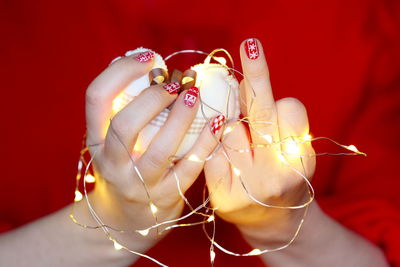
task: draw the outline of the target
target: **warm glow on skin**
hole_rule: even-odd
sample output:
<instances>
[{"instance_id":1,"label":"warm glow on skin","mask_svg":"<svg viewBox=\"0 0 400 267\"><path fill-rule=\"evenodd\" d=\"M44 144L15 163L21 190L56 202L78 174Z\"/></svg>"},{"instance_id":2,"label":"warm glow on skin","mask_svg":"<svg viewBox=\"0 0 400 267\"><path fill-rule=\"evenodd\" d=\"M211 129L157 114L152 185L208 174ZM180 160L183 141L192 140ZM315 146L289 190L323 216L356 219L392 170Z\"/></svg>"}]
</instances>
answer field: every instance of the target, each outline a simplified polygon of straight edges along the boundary
<instances>
[{"instance_id":1,"label":"warm glow on skin","mask_svg":"<svg viewBox=\"0 0 400 267\"><path fill-rule=\"evenodd\" d=\"M270 144L274 143L273 142L273 139L271 135L267 134L262 137Z\"/></svg>"},{"instance_id":2,"label":"warm glow on skin","mask_svg":"<svg viewBox=\"0 0 400 267\"><path fill-rule=\"evenodd\" d=\"M158 210L158 208L152 203L150 203L151 212L154 214L156 214Z\"/></svg>"},{"instance_id":3,"label":"warm glow on skin","mask_svg":"<svg viewBox=\"0 0 400 267\"><path fill-rule=\"evenodd\" d=\"M200 162L202 161L198 158L199 157L193 154L189 156L188 159L189 160L195 162Z\"/></svg>"},{"instance_id":4,"label":"warm glow on skin","mask_svg":"<svg viewBox=\"0 0 400 267\"><path fill-rule=\"evenodd\" d=\"M287 155L292 156L296 156L300 155L300 149L298 145L295 140L291 140L285 143L285 150Z\"/></svg>"},{"instance_id":5,"label":"warm glow on skin","mask_svg":"<svg viewBox=\"0 0 400 267\"><path fill-rule=\"evenodd\" d=\"M124 101L124 92L121 92L113 101L112 106L113 114L115 114L117 113L125 107L126 103L126 101Z\"/></svg>"},{"instance_id":6,"label":"warm glow on skin","mask_svg":"<svg viewBox=\"0 0 400 267\"><path fill-rule=\"evenodd\" d=\"M281 162L286 163L286 159L285 158L281 153L282 152L277 152L277 154L278 158Z\"/></svg>"},{"instance_id":7,"label":"warm glow on skin","mask_svg":"<svg viewBox=\"0 0 400 267\"><path fill-rule=\"evenodd\" d=\"M303 140L308 142L312 140L312 136L309 134L307 134L303 136Z\"/></svg>"},{"instance_id":8,"label":"warm glow on skin","mask_svg":"<svg viewBox=\"0 0 400 267\"><path fill-rule=\"evenodd\" d=\"M233 171L236 176L240 176L241 173L239 169L235 167L233 167Z\"/></svg>"},{"instance_id":9,"label":"warm glow on skin","mask_svg":"<svg viewBox=\"0 0 400 267\"><path fill-rule=\"evenodd\" d=\"M223 135L225 135L231 132L232 131L232 127L228 127L224 130Z\"/></svg>"}]
</instances>

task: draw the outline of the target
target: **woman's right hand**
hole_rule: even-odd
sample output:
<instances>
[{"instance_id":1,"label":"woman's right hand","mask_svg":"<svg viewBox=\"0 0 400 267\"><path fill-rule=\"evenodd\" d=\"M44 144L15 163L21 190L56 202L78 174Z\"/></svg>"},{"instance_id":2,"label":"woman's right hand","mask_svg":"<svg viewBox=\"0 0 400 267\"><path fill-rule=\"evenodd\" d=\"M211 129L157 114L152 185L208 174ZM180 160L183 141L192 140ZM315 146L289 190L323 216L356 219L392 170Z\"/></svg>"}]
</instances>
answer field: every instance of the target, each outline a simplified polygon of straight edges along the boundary
<instances>
[{"instance_id":1,"label":"woman's right hand","mask_svg":"<svg viewBox=\"0 0 400 267\"><path fill-rule=\"evenodd\" d=\"M155 224L155 219L150 208L150 203L154 204L157 209L156 215L158 222L179 218L183 208L183 201L179 193L174 174L169 167L169 158L175 154L192 122L197 112L199 101L190 107L184 99L186 91L178 95L176 91L166 90L171 88L164 85L154 85L146 89L124 108L112 117L112 101L130 82L148 73L153 65L152 51L145 54L137 54L122 58L112 64L91 83L87 90L86 97L87 141L91 155L95 155L94 162L95 175L97 180L95 190L89 197L96 211L100 216L105 224L121 229L138 230L145 229ZM141 156L133 162L131 154L135 145L138 134L151 120L175 101L175 103L166 122ZM203 169L203 163L190 161L183 159L175 163L174 169L179 179L181 189L183 193L190 187ZM213 150L217 144L216 140L210 131L206 128L188 153L195 154L200 158L206 158ZM146 237L136 234L119 234L116 239L121 240L127 247L131 247L128 242L138 244L133 249L146 250L155 243L157 238L156 231L152 230ZM135 169L135 165L140 174Z\"/></svg>"}]
</instances>

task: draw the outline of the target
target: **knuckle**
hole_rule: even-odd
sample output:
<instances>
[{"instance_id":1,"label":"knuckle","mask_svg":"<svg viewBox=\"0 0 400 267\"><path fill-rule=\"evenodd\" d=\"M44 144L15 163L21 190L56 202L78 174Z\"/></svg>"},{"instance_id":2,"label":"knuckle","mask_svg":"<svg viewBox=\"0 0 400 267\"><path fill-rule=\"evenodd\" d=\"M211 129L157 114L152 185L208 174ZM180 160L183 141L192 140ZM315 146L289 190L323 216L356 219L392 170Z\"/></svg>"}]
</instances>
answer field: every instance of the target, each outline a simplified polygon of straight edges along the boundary
<instances>
[{"instance_id":1,"label":"knuckle","mask_svg":"<svg viewBox=\"0 0 400 267\"><path fill-rule=\"evenodd\" d=\"M85 98L87 104L92 105L98 105L98 104L103 102L104 97L100 91L101 90L97 90L98 88L92 84L91 84L86 91Z\"/></svg>"},{"instance_id":2,"label":"knuckle","mask_svg":"<svg viewBox=\"0 0 400 267\"><path fill-rule=\"evenodd\" d=\"M144 91L144 93L146 96L147 99L148 97L151 101L153 105L164 105L166 101L165 95L163 94L160 88L153 87Z\"/></svg>"},{"instance_id":3,"label":"knuckle","mask_svg":"<svg viewBox=\"0 0 400 267\"><path fill-rule=\"evenodd\" d=\"M130 132L132 128L132 124L126 122L119 113L118 114L117 113L111 121L110 126L110 127L113 132L119 136L123 136Z\"/></svg>"},{"instance_id":4,"label":"knuckle","mask_svg":"<svg viewBox=\"0 0 400 267\"><path fill-rule=\"evenodd\" d=\"M255 70L248 75L248 77L252 82L257 83L263 83L268 84L269 82L269 73L266 69L262 68L260 68Z\"/></svg>"}]
</instances>

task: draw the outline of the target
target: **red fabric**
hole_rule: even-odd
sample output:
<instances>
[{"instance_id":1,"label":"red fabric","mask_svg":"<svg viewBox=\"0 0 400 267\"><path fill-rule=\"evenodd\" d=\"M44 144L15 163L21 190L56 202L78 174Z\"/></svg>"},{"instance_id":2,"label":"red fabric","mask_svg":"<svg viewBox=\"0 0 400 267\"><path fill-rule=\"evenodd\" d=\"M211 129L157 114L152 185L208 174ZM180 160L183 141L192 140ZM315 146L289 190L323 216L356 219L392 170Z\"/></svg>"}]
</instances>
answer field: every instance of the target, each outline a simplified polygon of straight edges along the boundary
<instances>
[{"instance_id":1,"label":"red fabric","mask_svg":"<svg viewBox=\"0 0 400 267\"><path fill-rule=\"evenodd\" d=\"M298 97L307 107L313 136L327 136L346 144L355 144L359 149L368 153L368 157L319 157L314 182L318 200L326 212L348 227L364 236L382 248L393 266L400 266L400 216L399 179L400 81L400 2L391 0L285 1L204 1L197 3L186 2L185 9L179 1L99 1L1 1L1 82L3 91L1 139L2 143L0 207L0 230L8 230L50 213L71 202L73 195L75 168L84 126L84 91L91 80L115 57L138 46L149 47L164 55L177 50L193 48L208 51L220 47L229 49L238 64L238 46L245 37L258 37L263 43L268 59L276 99L288 96ZM198 229L185 229L172 233L149 253L172 266L209 266L208 242ZM233 227L220 222L217 238L237 250L245 252L246 246ZM216 266L263 266L257 258L236 258L217 253ZM336 148L316 144L317 151L331 150ZM136 266L155 266L146 260L140 260ZM184 60L179 63L188 65L194 61Z\"/></svg>"}]
</instances>

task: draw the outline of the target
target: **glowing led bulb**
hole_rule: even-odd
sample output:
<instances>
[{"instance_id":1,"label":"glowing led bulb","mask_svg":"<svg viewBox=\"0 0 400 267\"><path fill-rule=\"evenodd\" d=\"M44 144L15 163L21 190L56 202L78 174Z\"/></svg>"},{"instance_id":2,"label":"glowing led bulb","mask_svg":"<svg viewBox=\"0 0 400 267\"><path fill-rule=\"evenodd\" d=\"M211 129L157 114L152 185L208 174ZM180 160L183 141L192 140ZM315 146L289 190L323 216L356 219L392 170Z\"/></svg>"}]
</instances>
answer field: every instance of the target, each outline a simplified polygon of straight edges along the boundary
<instances>
[{"instance_id":1,"label":"glowing led bulb","mask_svg":"<svg viewBox=\"0 0 400 267\"><path fill-rule=\"evenodd\" d=\"M214 60L223 65L226 65L226 59L223 57L214 57Z\"/></svg>"},{"instance_id":2,"label":"glowing led bulb","mask_svg":"<svg viewBox=\"0 0 400 267\"><path fill-rule=\"evenodd\" d=\"M233 130L232 127L226 127L226 128L223 133L223 135L225 135L229 133Z\"/></svg>"},{"instance_id":3,"label":"glowing led bulb","mask_svg":"<svg viewBox=\"0 0 400 267\"><path fill-rule=\"evenodd\" d=\"M195 162L201 162L201 161L198 157L197 155L193 154L189 156L188 159L189 160Z\"/></svg>"},{"instance_id":4,"label":"glowing led bulb","mask_svg":"<svg viewBox=\"0 0 400 267\"><path fill-rule=\"evenodd\" d=\"M226 59L223 57L215 57L214 55L212 58L210 54L209 56L207 56L204 62L204 64L210 64L211 58L215 60L217 62L223 65L226 65Z\"/></svg>"},{"instance_id":5,"label":"glowing led bulb","mask_svg":"<svg viewBox=\"0 0 400 267\"><path fill-rule=\"evenodd\" d=\"M153 203L150 203L150 208L152 213L155 214L157 213L158 209Z\"/></svg>"},{"instance_id":6,"label":"glowing led bulb","mask_svg":"<svg viewBox=\"0 0 400 267\"><path fill-rule=\"evenodd\" d=\"M346 147L348 150L358 153L359 151L354 145L350 145Z\"/></svg>"},{"instance_id":7,"label":"glowing led bulb","mask_svg":"<svg viewBox=\"0 0 400 267\"><path fill-rule=\"evenodd\" d=\"M281 153L282 152L277 152L277 155L280 161L284 163L286 163L286 159L285 158Z\"/></svg>"},{"instance_id":8,"label":"glowing led bulb","mask_svg":"<svg viewBox=\"0 0 400 267\"><path fill-rule=\"evenodd\" d=\"M213 220L215 219L214 215L212 215L206 220L209 222L215 221Z\"/></svg>"},{"instance_id":9,"label":"glowing led bulb","mask_svg":"<svg viewBox=\"0 0 400 267\"><path fill-rule=\"evenodd\" d=\"M268 143L272 144L273 143L273 139L271 135L267 134L262 136Z\"/></svg>"},{"instance_id":10,"label":"glowing led bulb","mask_svg":"<svg viewBox=\"0 0 400 267\"><path fill-rule=\"evenodd\" d=\"M286 153L293 156L300 155L300 150L298 145L295 141L291 140L289 141L285 144L285 147Z\"/></svg>"},{"instance_id":11,"label":"glowing led bulb","mask_svg":"<svg viewBox=\"0 0 400 267\"><path fill-rule=\"evenodd\" d=\"M261 255L261 253L260 249L256 249L258 248L254 249L250 252L247 254L252 255Z\"/></svg>"},{"instance_id":12,"label":"glowing led bulb","mask_svg":"<svg viewBox=\"0 0 400 267\"><path fill-rule=\"evenodd\" d=\"M241 173L239 169L235 167L233 167L233 171L236 176L240 176Z\"/></svg>"},{"instance_id":13,"label":"glowing led bulb","mask_svg":"<svg viewBox=\"0 0 400 267\"><path fill-rule=\"evenodd\" d=\"M82 171L81 170L83 166L82 160L79 160L78 163L78 171Z\"/></svg>"},{"instance_id":14,"label":"glowing led bulb","mask_svg":"<svg viewBox=\"0 0 400 267\"><path fill-rule=\"evenodd\" d=\"M307 134L303 136L303 140L307 142L310 142L312 140L312 136L309 134Z\"/></svg>"},{"instance_id":15,"label":"glowing led bulb","mask_svg":"<svg viewBox=\"0 0 400 267\"><path fill-rule=\"evenodd\" d=\"M210 250L210 259L212 263L214 262L216 255L216 253L212 250Z\"/></svg>"},{"instance_id":16,"label":"glowing led bulb","mask_svg":"<svg viewBox=\"0 0 400 267\"><path fill-rule=\"evenodd\" d=\"M115 250L120 250L124 247L116 241L114 239L113 243L114 241L114 246Z\"/></svg>"},{"instance_id":17,"label":"glowing led bulb","mask_svg":"<svg viewBox=\"0 0 400 267\"><path fill-rule=\"evenodd\" d=\"M75 191L75 196L74 201L77 202L81 201L83 198L83 197L82 193L78 190Z\"/></svg>"},{"instance_id":18,"label":"glowing led bulb","mask_svg":"<svg viewBox=\"0 0 400 267\"><path fill-rule=\"evenodd\" d=\"M137 232L143 236L147 236L149 232L149 229L145 229L143 230L138 230Z\"/></svg>"},{"instance_id":19,"label":"glowing led bulb","mask_svg":"<svg viewBox=\"0 0 400 267\"><path fill-rule=\"evenodd\" d=\"M90 174L87 174L85 177L85 182L90 183L94 183L96 181L94 176Z\"/></svg>"}]
</instances>

